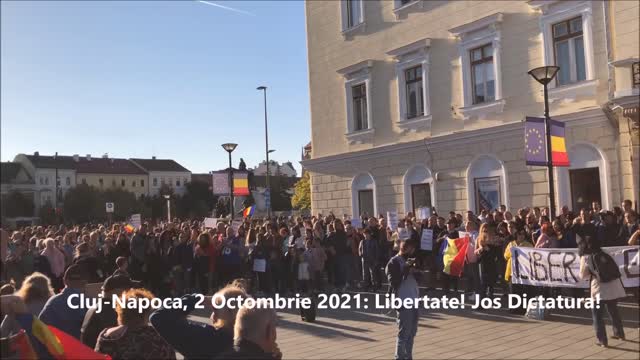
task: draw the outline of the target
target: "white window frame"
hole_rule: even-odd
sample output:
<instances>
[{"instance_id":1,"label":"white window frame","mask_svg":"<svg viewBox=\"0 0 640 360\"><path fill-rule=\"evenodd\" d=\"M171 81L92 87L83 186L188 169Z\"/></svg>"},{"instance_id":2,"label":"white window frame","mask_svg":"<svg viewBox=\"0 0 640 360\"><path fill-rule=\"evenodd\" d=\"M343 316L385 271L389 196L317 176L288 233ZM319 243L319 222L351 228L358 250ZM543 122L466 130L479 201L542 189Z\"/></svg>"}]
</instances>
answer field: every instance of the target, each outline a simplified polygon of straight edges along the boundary
<instances>
[{"instance_id":1,"label":"white window frame","mask_svg":"<svg viewBox=\"0 0 640 360\"><path fill-rule=\"evenodd\" d=\"M549 83L549 99L551 102L559 100L572 101L579 97L588 96L595 97L598 81L595 77L595 66L593 40L593 26L592 1L545 1L537 0L529 2L529 6L541 13L540 20L540 26L542 37L543 46L542 46L544 65L555 65L554 46L552 27L554 24L580 16L582 17L583 45L585 60L585 67L586 79L582 81L572 83L560 86L557 86L556 80Z\"/></svg>"},{"instance_id":2,"label":"white window frame","mask_svg":"<svg viewBox=\"0 0 640 360\"><path fill-rule=\"evenodd\" d=\"M343 36L346 36L354 32L358 29L363 28L365 24L364 11L364 6L365 0L359 0L360 8L360 13L359 22L350 27L349 24L347 4L347 0L340 0L341 14L341 28Z\"/></svg>"},{"instance_id":3,"label":"white window frame","mask_svg":"<svg viewBox=\"0 0 640 360\"><path fill-rule=\"evenodd\" d=\"M371 69L373 65L373 60L366 60L339 70L337 72L344 77L345 83L346 120L346 131L345 136L350 144L367 142L371 140L375 131L373 125L371 90L372 83L371 78ZM367 129L355 130L355 121L353 111L353 96L352 87L363 84L366 88L367 114Z\"/></svg>"},{"instance_id":4,"label":"white window frame","mask_svg":"<svg viewBox=\"0 0 640 360\"><path fill-rule=\"evenodd\" d=\"M396 20L398 20L406 14L410 11L408 10L418 6L420 9L424 8L424 1L422 0L412 0L406 4L402 4L401 0L394 0L394 6L393 10Z\"/></svg>"},{"instance_id":5,"label":"white window frame","mask_svg":"<svg viewBox=\"0 0 640 360\"><path fill-rule=\"evenodd\" d=\"M435 181L431 169L420 163L409 168L405 173L403 177L404 197L404 209L406 213L413 211L413 202L412 185L417 185L424 184L429 186L430 190L431 208L436 207L436 200ZM425 176L417 176L421 174L415 172L421 170L424 172Z\"/></svg>"},{"instance_id":6,"label":"white window frame","mask_svg":"<svg viewBox=\"0 0 640 360\"><path fill-rule=\"evenodd\" d=\"M430 66L430 56L429 52L430 44L430 39L426 38L387 52L396 62L396 76L398 99L398 120L397 125L404 131L411 131L415 132L420 129L430 130L432 118L430 103L429 72ZM405 72L409 69L420 65L422 68L422 82L424 115L408 119L406 112L406 85Z\"/></svg>"},{"instance_id":7,"label":"white window frame","mask_svg":"<svg viewBox=\"0 0 640 360\"><path fill-rule=\"evenodd\" d=\"M505 100L503 96L501 66L501 31L500 26L503 18L503 14L499 12L470 23L459 26L448 31L458 40L458 47L459 51L462 76L462 85L461 83L463 105L457 109L465 120L474 118L483 119L490 114L500 113L504 110ZM472 93L471 55L469 50L491 44L493 49L493 58L495 89L495 100L477 104L473 104Z\"/></svg>"}]
</instances>

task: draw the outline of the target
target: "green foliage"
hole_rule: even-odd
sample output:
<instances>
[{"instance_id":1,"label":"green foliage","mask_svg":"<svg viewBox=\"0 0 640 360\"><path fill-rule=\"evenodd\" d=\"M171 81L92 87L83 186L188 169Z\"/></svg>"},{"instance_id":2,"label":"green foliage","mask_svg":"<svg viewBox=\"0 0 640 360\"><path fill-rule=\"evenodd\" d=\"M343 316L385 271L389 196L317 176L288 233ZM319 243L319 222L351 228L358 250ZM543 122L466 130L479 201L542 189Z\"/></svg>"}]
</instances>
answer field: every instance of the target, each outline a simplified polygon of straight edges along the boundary
<instances>
[{"instance_id":1,"label":"green foliage","mask_svg":"<svg viewBox=\"0 0 640 360\"><path fill-rule=\"evenodd\" d=\"M68 190L65 195L64 202L64 210L65 220L79 223L99 220L100 221L106 219L105 204L101 202L102 196L101 191L94 187L84 184L80 184L75 187ZM118 204L114 204L115 207L118 208Z\"/></svg>"},{"instance_id":2,"label":"green foliage","mask_svg":"<svg viewBox=\"0 0 640 360\"><path fill-rule=\"evenodd\" d=\"M182 218L201 217L206 217L210 215L216 202L216 198L210 189L208 184L204 182L194 182L186 183L186 193L176 201L177 216Z\"/></svg>"},{"instance_id":3,"label":"green foliage","mask_svg":"<svg viewBox=\"0 0 640 360\"><path fill-rule=\"evenodd\" d=\"M22 193L16 190L13 190L2 199L1 205L1 209L2 217L30 217L34 215L34 208L33 199L26 196Z\"/></svg>"},{"instance_id":4,"label":"green foliage","mask_svg":"<svg viewBox=\"0 0 640 360\"><path fill-rule=\"evenodd\" d=\"M294 185L295 193L291 199L291 203L293 208L301 210L307 210L311 209L311 188L309 172L305 172L300 180Z\"/></svg>"}]
</instances>

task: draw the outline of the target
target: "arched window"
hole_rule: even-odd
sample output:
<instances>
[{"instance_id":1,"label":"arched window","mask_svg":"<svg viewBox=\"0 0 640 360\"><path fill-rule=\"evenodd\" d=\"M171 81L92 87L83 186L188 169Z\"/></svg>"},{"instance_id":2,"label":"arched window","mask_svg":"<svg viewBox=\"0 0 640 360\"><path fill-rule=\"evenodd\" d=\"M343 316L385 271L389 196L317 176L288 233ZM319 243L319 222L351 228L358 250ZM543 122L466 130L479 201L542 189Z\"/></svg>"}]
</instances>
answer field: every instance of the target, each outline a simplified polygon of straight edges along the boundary
<instances>
[{"instance_id":1,"label":"arched window","mask_svg":"<svg viewBox=\"0 0 640 360\"><path fill-rule=\"evenodd\" d=\"M365 213L369 216L375 216L377 208L375 182L372 176L368 173L362 173L353 178L351 189L352 189L352 205L353 217L357 217Z\"/></svg>"},{"instance_id":2,"label":"arched window","mask_svg":"<svg viewBox=\"0 0 640 360\"><path fill-rule=\"evenodd\" d=\"M467 170L468 210L473 210L477 215L482 209L493 210L504 204L509 207L508 201L506 173L503 163L494 156L489 154L485 154L477 157L471 162Z\"/></svg>"},{"instance_id":3,"label":"arched window","mask_svg":"<svg viewBox=\"0 0 640 360\"><path fill-rule=\"evenodd\" d=\"M435 192L434 183L431 171L423 165L417 165L408 169L403 178L404 192L404 203L405 213L412 212L415 214L416 209L423 207L428 207L430 208L435 206Z\"/></svg>"}]
</instances>

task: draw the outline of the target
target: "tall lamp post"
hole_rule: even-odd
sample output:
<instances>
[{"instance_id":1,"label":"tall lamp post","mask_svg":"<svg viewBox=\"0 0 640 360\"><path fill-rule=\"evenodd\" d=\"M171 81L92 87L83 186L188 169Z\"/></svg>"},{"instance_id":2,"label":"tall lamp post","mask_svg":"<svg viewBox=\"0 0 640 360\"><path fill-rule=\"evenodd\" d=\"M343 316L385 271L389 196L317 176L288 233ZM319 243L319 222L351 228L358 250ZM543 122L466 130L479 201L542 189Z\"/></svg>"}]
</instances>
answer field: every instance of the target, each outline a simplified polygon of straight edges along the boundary
<instances>
[{"instance_id":1,"label":"tall lamp post","mask_svg":"<svg viewBox=\"0 0 640 360\"><path fill-rule=\"evenodd\" d=\"M266 163L266 188L268 193L270 194L270 175L269 166L270 168L269 160L269 156L270 150L269 152L268 137L268 129L267 106L266 94L267 86L260 86L256 89L263 91L264 103L264 110L265 132L265 141ZM271 218L271 205L269 201L267 208L268 217Z\"/></svg>"},{"instance_id":2,"label":"tall lamp post","mask_svg":"<svg viewBox=\"0 0 640 360\"><path fill-rule=\"evenodd\" d=\"M222 145L223 149L228 152L229 160L229 174L228 176L230 200L230 214L232 220L234 216L234 206L233 183L233 177L232 158L231 154L238 145L234 143L226 143Z\"/></svg>"},{"instance_id":3,"label":"tall lamp post","mask_svg":"<svg viewBox=\"0 0 640 360\"><path fill-rule=\"evenodd\" d=\"M560 68L557 66L544 66L542 67L534 68L528 72L536 81L543 85L544 97L544 114L545 122L546 144L546 153L549 187L550 209L550 219L552 222L555 217L556 208L555 197L555 192L552 157L551 140L551 128L549 112L548 89L548 85L556 76Z\"/></svg>"},{"instance_id":4,"label":"tall lamp post","mask_svg":"<svg viewBox=\"0 0 640 360\"><path fill-rule=\"evenodd\" d=\"M167 205L167 219L168 223L171 222L170 204L170 195L166 194L168 195L164 195L162 196L166 199Z\"/></svg>"}]
</instances>

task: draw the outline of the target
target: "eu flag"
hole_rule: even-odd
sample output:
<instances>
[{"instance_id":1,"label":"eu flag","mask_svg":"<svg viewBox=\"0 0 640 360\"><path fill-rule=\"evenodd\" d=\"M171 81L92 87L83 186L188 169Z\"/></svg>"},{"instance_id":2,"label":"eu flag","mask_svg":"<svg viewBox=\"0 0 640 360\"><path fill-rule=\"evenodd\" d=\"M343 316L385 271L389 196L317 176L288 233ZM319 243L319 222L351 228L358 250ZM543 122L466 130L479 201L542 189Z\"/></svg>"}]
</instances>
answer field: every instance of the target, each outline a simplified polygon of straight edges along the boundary
<instances>
[{"instance_id":1,"label":"eu flag","mask_svg":"<svg viewBox=\"0 0 640 360\"><path fill-rule=\"evenodd\" d=\"M525 124L525 151L526 165L543 166L547 166L545 133L545 128L544 119L542 118L527 117Z\"/></svg>"}]
</instances>

